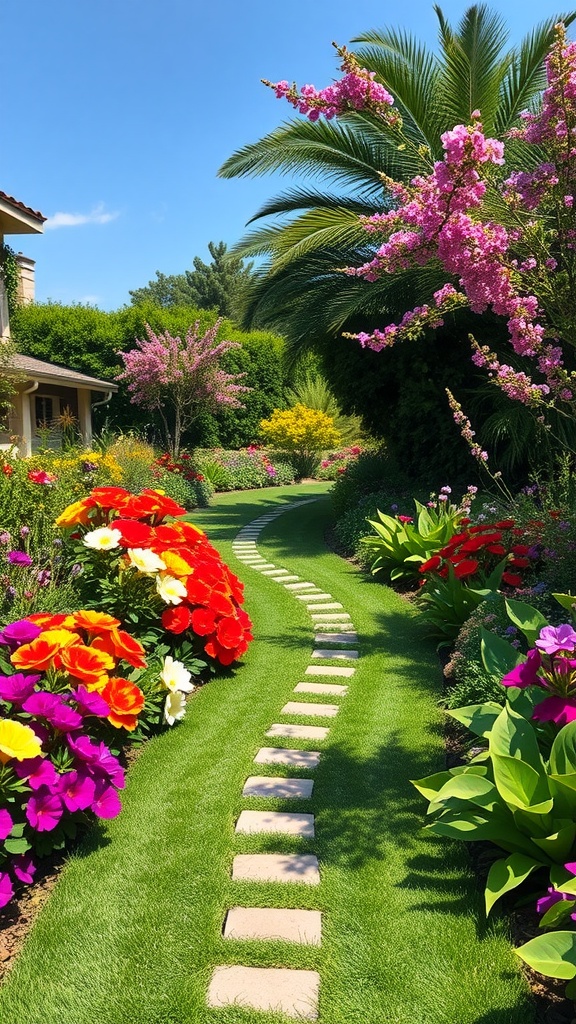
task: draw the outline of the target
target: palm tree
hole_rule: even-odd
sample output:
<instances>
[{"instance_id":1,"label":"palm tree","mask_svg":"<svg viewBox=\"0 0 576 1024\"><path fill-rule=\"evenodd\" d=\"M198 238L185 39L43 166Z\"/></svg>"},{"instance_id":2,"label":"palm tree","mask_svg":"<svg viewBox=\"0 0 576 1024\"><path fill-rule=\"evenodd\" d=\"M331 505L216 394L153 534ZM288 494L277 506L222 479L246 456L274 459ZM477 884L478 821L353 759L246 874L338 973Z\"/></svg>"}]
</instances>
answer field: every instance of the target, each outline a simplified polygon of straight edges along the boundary
<instances>
[{"instance_id":1,"label":"palm tree","mask_svg":"<svg viewBox=\"0 0 576 1024\"><path fill-rule=\"evenodd\" d=\"M337 268L362 263L371 254L367 236L358 223L358 215L376 213L386 205L381 173L405 181L430 170L430 161L441 157L440 135L458 123L468 123L473 110L480 108L485 132L502 136L516 121L520 112L532 104L545 83L543 60L553 40L553 28L558 19L571 24L576 13L550 18L535 28L517 47L507 47L508 33L503 19L483 4L468 8L454 31L437 5L434 9L439 21L439 51L433 53L406 32L385 29L368 31L354 39L360 64L376 72L376 78L390 91L401 114L409 144L401 150L393 132L367 112L351 112L333 122L292 119L260 140L238 150L220 168L220 177L259 176L273 171L296 176L305 182L267 201L251 220L276 219L250 232L237 247L237 252L263 259L245 313L246 322L257 322L283 330L294 352L303 347L311 336L337 335L360 319L381 322L383 314L400 310L437 280L433 272L425 279L422 272L371 284L341 275Z\"/></svg>"},{"instance_id":2,"label":"palm tree","mask_svg":"<svg viewBox=\"0 0 576 1024\"><path fill-rule=\"evenodd\" d=\"M435 265L369 283L342 274L339 268L364 264L373 253L370 237L359 226L358 215L379 212L389 203L381 173L408 183L418 173L429 173L432 162L442 156L440 135L458 123L469 123L472 111L480 109L485 133L501 137L517 120L520 111L535 104L545 83L544 58L552 43L554 26L559 19L570 25L576 12L548 19L532 30L518 46L508 47L508 33L502 17L483 4L468 8L456 29L450 26L438 5L434 8L439 24L438 52L432 52L406 32L384 29L367 31L353 40L360 65L369 68L394 97L408 145L399 149L397 135L372 114L353 111L333 121L292 119L258 141L241 148L226 161L219 172L222 177L259 176L273 171L298 178L297 184L266 202L251 220L258 223L235 248L238 254L260 260L244 311L245 324L268 326L284 334L293 361L311 347L321 355L324 372L344 411L368 414L368 424L374 431L379 411L395 400L389 377L397 377L399 388L414 359L423 359L423 346L412 342L409 354L392 351L376 356L341 338L341 334L380 327L427 298L446 278ZM461 313L448 330L464 339L453 351L460 383L474 380L468 362L466 335L472 327L469 315ZM507 158L512 164L528 158L520 143L507 145ZM362 388L350 390L350 380L362 378ZM432 359L422 363L421 374L428 375ZM438 459L444 445L438 440Z\"/></svg>"}]
</instances>

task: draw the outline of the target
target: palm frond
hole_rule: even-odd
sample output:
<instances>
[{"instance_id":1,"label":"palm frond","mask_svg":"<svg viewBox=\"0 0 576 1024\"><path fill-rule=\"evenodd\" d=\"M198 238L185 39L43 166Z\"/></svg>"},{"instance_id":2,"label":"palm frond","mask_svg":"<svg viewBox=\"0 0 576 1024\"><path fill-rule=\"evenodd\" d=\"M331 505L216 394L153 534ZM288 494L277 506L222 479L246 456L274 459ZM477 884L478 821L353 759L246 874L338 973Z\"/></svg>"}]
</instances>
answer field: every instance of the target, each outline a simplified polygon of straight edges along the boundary
<instances>
[{"instance_id":1,"label":"palm frond","mask_svg":"<svg viewBox=\"0 0 576 1024\"><path fill-rule=\"evenodd\" d=\"M511 127L524 109L528 108L535 94L546 86L546 78L544 62L546 55L552 44L554 35L554 27L560 20L568 27L576 17L576 12L547 19L535 28L520 44L513 52L509 65L501 84L501 92L498 110L495 119L495 130L499 133L503 133Z\"/></svg>"},{"instance_id":2,"label":"palm frond","mask_svg":"<svg viewBox=\"0 0 576 1024\"><path fill-rule=\"evenodd\" d=\"M384 204L382 198L378 199L359 193L349 196L337 195L320 191L301 189L292 189L268 200L253 216L247 223L269 216L289 213L297 210L321 208L330 209L336 209L345 205L346 209L358 215L370 215L382 211Z\"/></svg>"}]
</instances>

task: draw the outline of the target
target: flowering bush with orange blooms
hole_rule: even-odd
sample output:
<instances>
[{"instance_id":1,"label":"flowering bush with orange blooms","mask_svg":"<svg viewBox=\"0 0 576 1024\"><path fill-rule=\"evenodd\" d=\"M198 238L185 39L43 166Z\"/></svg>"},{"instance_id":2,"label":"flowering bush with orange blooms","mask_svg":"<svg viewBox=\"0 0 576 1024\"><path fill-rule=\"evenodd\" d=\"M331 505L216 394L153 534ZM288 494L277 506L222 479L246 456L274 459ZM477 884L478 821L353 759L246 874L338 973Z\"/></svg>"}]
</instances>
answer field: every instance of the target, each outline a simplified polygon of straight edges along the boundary
<instances>
[{"instance_id":1,"label":"flowering bush with orange blooms","mask_svg":"<svg viewBox=\"0 0 576 1024\"><path fill-rule=\"evenodd\" d=\"M148 490L134 496L120 487L95 488L86 498L68 507L57 520L57 525L71 530L78 588L85 606L100 609L118 617L146 645L157 650L159 645L189 663L196 656L208 659L211 664L229 665L244 654L252 637L250 619L243 609L243 585L225 564L204 533L190 523L179 520L166 522L167 517L182 516L186 511L160 492Z\"/></svg>"},{"instance_id":2,"label":"flowering bush with orange blooms","mask_svg":"<svg viewBox=\"0 0 576 1024\"><path fill-rule=\"evenodd\" d=\"M68 615L38 613L8 625L0 632L0 869L0 907L11 901L16 885L33 882L37 857L64 847L80 825L94 818L113 818L122 810L118 792L124 785L124 773L117 756L127 739L141 738L154 725L172 725L184 716L186 693L192 691L191 674L184 665L167 656L161 668L147 668L143 646L121 627L119 619L105 613L84 609Z\"/></svg>"}]
</instances>

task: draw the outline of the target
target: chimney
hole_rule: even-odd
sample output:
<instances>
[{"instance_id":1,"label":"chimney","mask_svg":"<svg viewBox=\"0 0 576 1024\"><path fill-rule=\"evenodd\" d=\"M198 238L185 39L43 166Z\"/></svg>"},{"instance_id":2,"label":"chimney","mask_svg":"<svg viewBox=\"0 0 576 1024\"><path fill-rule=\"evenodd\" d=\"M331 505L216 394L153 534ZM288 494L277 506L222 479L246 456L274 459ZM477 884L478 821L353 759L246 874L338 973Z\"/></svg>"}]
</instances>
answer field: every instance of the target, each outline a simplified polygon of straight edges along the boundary
<instances>
[{"instance_id":1,"label":"chimney","mask_svg":"<svg viewBox=\"0 0 576 1024\"><path fill-rule=\"evenodd\" d=\"M35 296L35 261L25 256L20 251L16 257L20 270L20 277L18 293L18 303L27 304L34 302Z\"/></svg>"}]
</instances>

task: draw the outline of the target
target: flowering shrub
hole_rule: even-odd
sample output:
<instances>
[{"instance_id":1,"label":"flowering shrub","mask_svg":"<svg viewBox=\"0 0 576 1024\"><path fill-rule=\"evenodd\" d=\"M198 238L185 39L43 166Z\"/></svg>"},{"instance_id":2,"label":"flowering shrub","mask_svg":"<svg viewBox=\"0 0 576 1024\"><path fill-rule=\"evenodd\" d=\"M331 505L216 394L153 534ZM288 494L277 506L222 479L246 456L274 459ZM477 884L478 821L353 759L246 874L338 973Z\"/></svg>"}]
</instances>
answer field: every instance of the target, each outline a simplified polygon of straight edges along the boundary
<instances>
[{"instance_id":1,"label":"flowering shrub","mask_svg":"<svg viewBox=\"0 0 576 1024\"><path fill-rule=\"evenodd\" d=\"M278 458L258 445L252 445L245 449L233 452L222 449L213 449L195 453L198 464L203 474L210 480L216 491L240 490L254 488L285 485L293 482L294 472L291 464Z\"/></svg>"},{"instance_id":2,"label":"flowering shrub","mask_svg":"<svg viewBox=\"0 0 576 1024\"><path fill-rule=\"evenodd\" d=\"M452 488L444 486L437 497L432 495L427 507L415 500L417 519L416 524L412 516L398 514L391 516L378 511L379 522L368 520L377 536L364 537L360 543L370 558L372 573L383 572L393 582L401 581L405 582L415 579L423 563L427 565L438 556L431 554L443 548L453 536L469 507L477 489L471 486L458 505L452 504L448 498Z\"/></svg>"},{"instance_id":3,"label":"flowering shrub","mask_svg":"<svg viewBox=\"0 0 576 1024\"><path fill-rule=\"evenodd\" d=\"M317 478L321 480L335 480L346 471L351 462L356 460L363 450L359 445L353 445L335 452L327 454L321 461L319 469L317 471Z\"/></svg>"},{"instance_id":4,"label":"flowering shrub","mask_svg":"<svg viewBox=\"0 0 576 1024\"><path fill-rule=\"evenodd\" d=\"M201 654L222 665L228 665L244 654L252 637L249 617L241 607L243 600L243 585L224 563L203 532L190 523L182 521L166 523L166 517L183 515L185 510L166 496L151 490L136 496L121 488L96 488L82 501L73 504L62 513L57 522L61 527L73 529L76 540L73 557L81 569L76 582L84 603L118 616L150 646L167 642L187 660L191 654Z\"/></svg>"},{"instance_id":5,"label":"flowering shrub","mask_svg":"<svg viewBox=\"0 0 576 1024\"><path fill-rule=\"evenodd\" d=\"M63 847L80 825L93 817L114 818L121 808L118 790L124 787L124 774L116 755L125 740L162 723L172 725L184 715L185 695L193 689L190 671L168 656L159 671L147 672L143 646L123 629L118 619L96 611L82 610L69 615L35 614L5 626L0 633L0 824L0 907L11 901L15 883L31 883L36 869L35 857Z\"/></svg>"},{"instance_id":6,"label":"flowering shrub","mask_svg":"<svg viewBox=\"0 0 576 1024\"><path fill-rule=\"evenodd\" d=\"M269 419L261 420L261 430L267 442L290 456L297 476L313 476L320 461L320 453L338 444L340 439L331 417L321 411L308 408L300 403L287 410L275 409Z\"/></svg>"}]
</instances>

